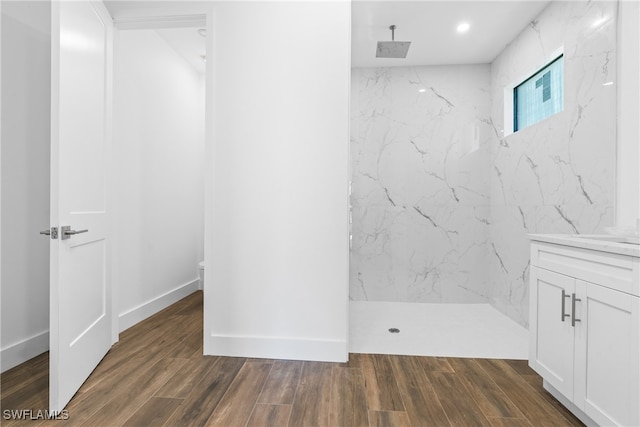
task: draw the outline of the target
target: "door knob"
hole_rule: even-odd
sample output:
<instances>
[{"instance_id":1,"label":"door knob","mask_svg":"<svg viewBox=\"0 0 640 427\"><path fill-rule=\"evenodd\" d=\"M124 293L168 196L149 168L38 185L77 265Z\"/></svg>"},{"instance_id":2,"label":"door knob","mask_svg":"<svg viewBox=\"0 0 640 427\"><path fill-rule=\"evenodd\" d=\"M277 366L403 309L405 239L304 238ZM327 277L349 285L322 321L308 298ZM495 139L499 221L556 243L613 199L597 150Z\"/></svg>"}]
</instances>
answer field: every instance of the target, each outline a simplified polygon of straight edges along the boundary
<instances>
[{"instance_id":1,"label":"door knob","mask_svg":"<svg viewBox=\"0 0 640 427\"><path fill-rule=\"evenodd\" d=\"M39 234L46 235L51 237L51 239L57 239L58 237L58 228L56 227L52 227L49 229L47 229L39 232Z\"/></svg>"},{"instance_id":2,"label":"door knob","mask_svg":"<svg viewBox=\"0 0 640 427\"><path fill-rule=\"evenodd\" d=\"M75 231L77 230L72 230L71 231L70 226L65 226L61 227L61 234L62 232L61 240L66 240L71 238L71 236L82 233L88 232L88 229L81 230Z\"/></svg>"}]
</instances>

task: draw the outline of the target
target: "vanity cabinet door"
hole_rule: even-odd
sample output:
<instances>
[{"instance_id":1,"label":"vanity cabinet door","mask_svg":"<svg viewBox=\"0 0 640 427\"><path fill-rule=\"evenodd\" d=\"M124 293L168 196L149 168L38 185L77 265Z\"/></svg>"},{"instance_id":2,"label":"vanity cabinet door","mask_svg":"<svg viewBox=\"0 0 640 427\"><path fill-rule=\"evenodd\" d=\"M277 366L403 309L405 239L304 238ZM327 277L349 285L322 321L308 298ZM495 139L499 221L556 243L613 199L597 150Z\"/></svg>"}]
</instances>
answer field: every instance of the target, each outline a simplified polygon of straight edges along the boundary
<instances>
[{"instance_id":1,"label":"vanity cabinet door","mask_svg":"<svg viewBox=\"0 0 640 427\"><path fill-rule=\"evenodd\" d=\"M576 293L582 296L576 306L577 317L581 321L576 324L575 381L574 403L600 425L640 426L640 354L639 350L640 338L639 297L578 280L576 284Z\"/></svg>"},{"instance_id":2,"label":"vanity cabinet door","mask_svg":"<svg viewBox=\"0 0 640 427\"><path fill-rule=\"evenodd\" d=\"M576 279L533 266L530 273L530 351L529 362L532 368L537 372L551 385L569 399L573 399L574 369L574 331L571 320L571 296L575 291Z\"/></svg>"}]
</instances>

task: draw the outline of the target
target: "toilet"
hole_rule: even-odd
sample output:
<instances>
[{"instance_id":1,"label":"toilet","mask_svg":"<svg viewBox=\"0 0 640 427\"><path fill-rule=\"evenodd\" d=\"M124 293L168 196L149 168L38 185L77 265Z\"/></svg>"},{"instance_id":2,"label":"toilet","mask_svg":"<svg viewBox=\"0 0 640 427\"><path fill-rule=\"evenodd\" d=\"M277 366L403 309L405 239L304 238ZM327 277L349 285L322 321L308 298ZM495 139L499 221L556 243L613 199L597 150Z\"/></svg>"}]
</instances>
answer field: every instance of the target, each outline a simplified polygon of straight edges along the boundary
<instances>
[{"instance_id":1,"label":"toilet","mask_svg":"<svg viewBox=\"0 0 640 427\"><path fill-rule=\"evenodd\" d=\"M200 261L202 262L199 262L199 287L200 289L204 289L204 261Z\"/></svg>"}]
</instances>

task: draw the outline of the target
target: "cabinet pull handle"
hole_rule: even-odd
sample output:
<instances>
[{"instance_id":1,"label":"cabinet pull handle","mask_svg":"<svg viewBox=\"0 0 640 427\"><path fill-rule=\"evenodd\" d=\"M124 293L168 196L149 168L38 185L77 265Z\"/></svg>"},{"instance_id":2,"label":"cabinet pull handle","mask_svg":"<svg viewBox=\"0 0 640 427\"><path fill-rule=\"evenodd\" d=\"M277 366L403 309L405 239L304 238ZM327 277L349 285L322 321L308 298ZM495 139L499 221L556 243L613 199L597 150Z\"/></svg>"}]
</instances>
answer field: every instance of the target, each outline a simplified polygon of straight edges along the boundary
<instances>
[{"instance_id":1,"label":"cabinet pull handle","mask_svg":"<svg viewBox=\"0 0 640 427\"><path fill-rule=\"evenodd\" d=\"M576 322L580 322L582 320L576 318L576 302L578 302L582 300L578 298L576 298L576 293L572 293L572 319L571 321L572 327L575 327Z\"/></svg>"},{"instance_id":2,"label":"cabinet pull handle","mask_svg":"<svg viewBox=\"0 0 640 427\"><path fill-rule=\"evenodd\" d=\"M565 300L566 298L570 298L570 295L566 294L565 290L563 288L562 292L561 309L561 321L564 322L566 317L570 317L570 315L569 314L565 314Z\"/></svg>"}]
</instances>

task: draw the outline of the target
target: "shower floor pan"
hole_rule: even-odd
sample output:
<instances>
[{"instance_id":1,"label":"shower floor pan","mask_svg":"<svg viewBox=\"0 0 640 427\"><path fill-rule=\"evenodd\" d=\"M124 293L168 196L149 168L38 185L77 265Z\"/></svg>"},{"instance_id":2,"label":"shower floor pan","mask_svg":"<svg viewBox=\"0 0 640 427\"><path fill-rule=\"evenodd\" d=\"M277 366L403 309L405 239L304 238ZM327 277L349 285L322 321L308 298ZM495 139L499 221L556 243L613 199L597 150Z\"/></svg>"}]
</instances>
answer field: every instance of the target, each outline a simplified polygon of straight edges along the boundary
<instances>
[{"instance_id":1,"label":"shower floor pan","mask_svg":"<svg viewBox=\"0 0 640 427\"><path fill-rule=\"evenodd\" d=\"M426 356L513 359L528 359L528 330L504 315L488 304L453 304L350 301L350 337L349 348L352 353L415 355ZM399 332L389 332L395 328Z\"/></svg>"}]
</instances>

